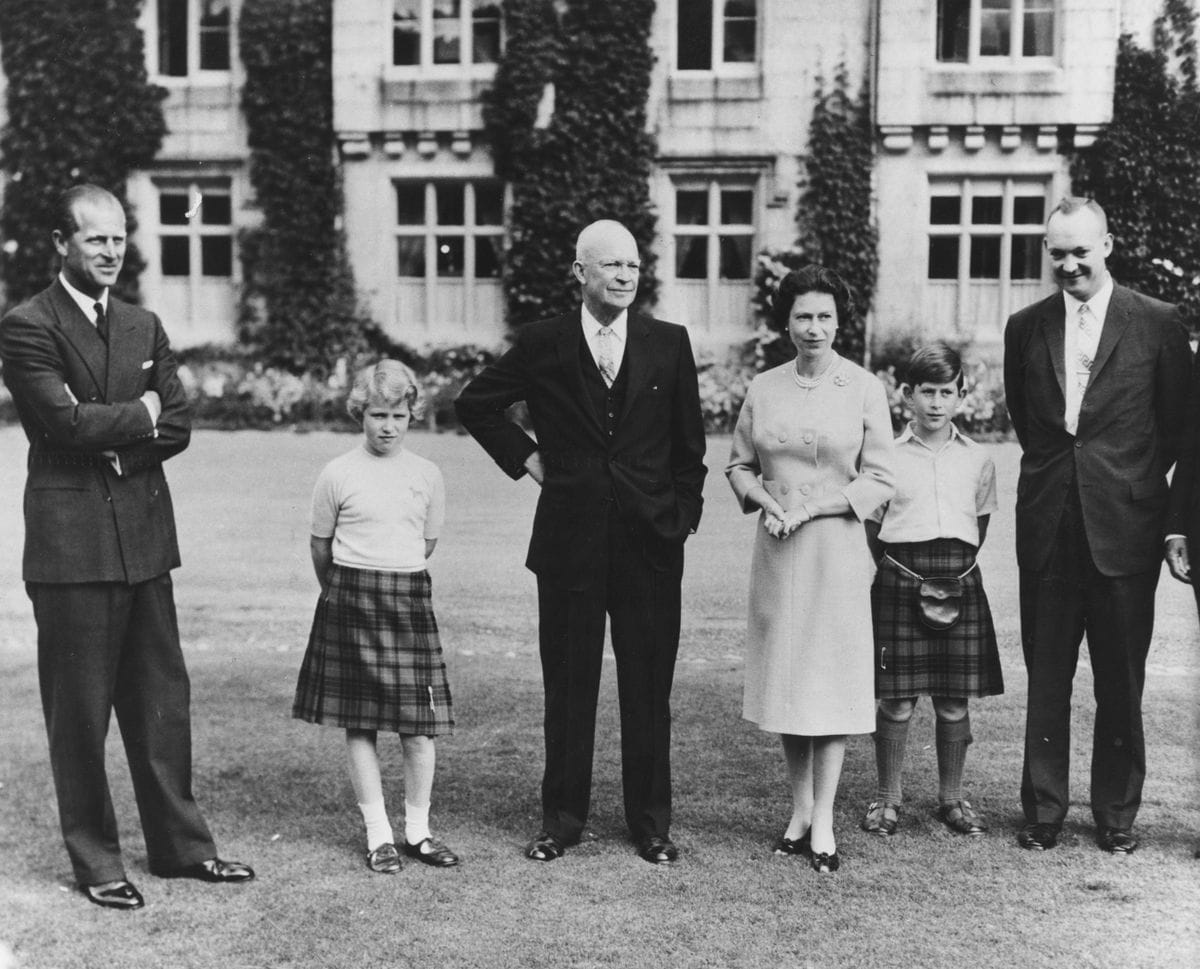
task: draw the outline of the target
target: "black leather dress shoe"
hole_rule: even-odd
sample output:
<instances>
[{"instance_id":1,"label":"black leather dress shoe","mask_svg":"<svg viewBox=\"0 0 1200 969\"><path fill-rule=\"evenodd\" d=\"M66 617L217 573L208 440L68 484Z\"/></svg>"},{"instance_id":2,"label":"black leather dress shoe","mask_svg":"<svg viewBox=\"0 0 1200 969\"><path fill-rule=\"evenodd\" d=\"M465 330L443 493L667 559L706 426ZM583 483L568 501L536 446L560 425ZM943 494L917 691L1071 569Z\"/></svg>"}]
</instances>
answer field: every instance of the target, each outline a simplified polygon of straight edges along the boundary
<instances>
[{"instance_id":1,"label":"black leather dress shoe","mask_svg":"<svg viewBox=\"0 0 1200 969\"><path fill-rule=\"evenodd\" d=\"M1138 846L1138 842L1128 829L1112 827L1102 827L1097 833L1097 843L1102 850L1115 854L1131 854Z\"/></svg>"},{"instance_id":2,"label":"black leather dress shoe","mask_svg":"<svg viewBox=\"0 0 1200 969\"><path fill-rule=\"evenodd\" d=\"M1017 843L1021 848L1038 851L1050 850L1056 846L1061 829L1061 825L1050 823L1031 822L1024 825L1017 834Z\"/></svg>"},{"instance_id":3,"label":"black leather dress shoe","mask_svg":"<svg viewBox=\"0 0 1200 969\"><path fill-rule=\"evenodd\" d=\"M644 860L652 864L670 864L678 860L678 848L669 838L653 835L639 839L637 846L637 854Z\"/></svg>"},{"instance_id":4,"label":"black leather dress shoe","mask_svg":"<svg viewBox=\"0 0 1200 969\"><path fill-rule=\"evenodd\" d=\"M565 853L566 845L562 840L547 832L541 831L527 844L524 850L525 857L532 860L547 862L560 858Z\"/></svg>"},{"instance_id":5,"label":"black leather dress shoe","mask_svg":"<svg viewBox=\"0 0 1200 969\"><path fill-rule=\"evenodd\" d=\"M102 885L81 885L80 890L90 902L103 907L130 911L142 908L144 904L144 899L137 889L129 882L124 880L113 883L106 883Z\"/></svg>"},{"instance_id":6,"label":"black leather dress shoe","mask_svg":"<svg viewBox=\"0 0 1200 969\"><path fill-rule=\"evenodd\" d=\"M165 873L160 877L171 878L188 878L213 883L235 883L246 882L256 877L253 869L243 863L234 861L225 861L218 858L214 858Z\"/></svg>"}]
</instances>

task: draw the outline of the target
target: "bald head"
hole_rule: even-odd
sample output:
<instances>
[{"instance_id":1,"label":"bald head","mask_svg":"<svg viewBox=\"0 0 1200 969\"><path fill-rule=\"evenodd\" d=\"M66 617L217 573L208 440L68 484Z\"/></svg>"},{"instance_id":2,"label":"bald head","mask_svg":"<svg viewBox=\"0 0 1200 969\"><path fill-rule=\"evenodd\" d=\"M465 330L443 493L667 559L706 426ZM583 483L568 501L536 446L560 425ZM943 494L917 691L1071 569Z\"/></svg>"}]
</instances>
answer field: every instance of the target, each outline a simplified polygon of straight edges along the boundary
<instances>
[{"instance_id":1,"label":"bald head","mask_svg":"<svg viewBox=\"0 0 1200 969\"><path fill-rule=\"evenodd\" d=\"M583 302L589 313L603 325L608 325L630 306L636 296L641 265L637 244L631 233L617 221L601 220L589 225L581 231L577 240L576 257L572 270L581 287Z\"/></svg>"}]
</instances>

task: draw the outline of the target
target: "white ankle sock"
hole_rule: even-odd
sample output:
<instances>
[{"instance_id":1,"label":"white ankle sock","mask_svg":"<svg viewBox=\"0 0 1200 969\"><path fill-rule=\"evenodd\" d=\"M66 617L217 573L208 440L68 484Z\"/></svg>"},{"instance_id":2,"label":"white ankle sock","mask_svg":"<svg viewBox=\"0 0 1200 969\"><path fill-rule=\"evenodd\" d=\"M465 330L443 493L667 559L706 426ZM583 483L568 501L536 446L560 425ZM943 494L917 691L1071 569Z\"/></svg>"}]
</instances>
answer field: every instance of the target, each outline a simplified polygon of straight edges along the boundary
<instances>
[{"instance_id":1,"label":"white ankle sock","mask_svg":"<svg viewBox=\"0 0 1200 969\"><path fill-rule=\"evenodd\" d=\"M367 846L369 852L383 844L394 842L394 835L387 814L385 803L382 799L375 802L358 804L361 813L366 827Z\"/></svg>"},{"instance_id":2,"label":"white ankle sock","mask_svg":"<svg viewBox=\"0 0 1200 969\"><path fill-rule=\"evenodd\" d=\"M405 800L405 837L408 844L417 845L426 838L430 837L429 819L430 803L419 806Z\"/></svg>"}]
</instances>

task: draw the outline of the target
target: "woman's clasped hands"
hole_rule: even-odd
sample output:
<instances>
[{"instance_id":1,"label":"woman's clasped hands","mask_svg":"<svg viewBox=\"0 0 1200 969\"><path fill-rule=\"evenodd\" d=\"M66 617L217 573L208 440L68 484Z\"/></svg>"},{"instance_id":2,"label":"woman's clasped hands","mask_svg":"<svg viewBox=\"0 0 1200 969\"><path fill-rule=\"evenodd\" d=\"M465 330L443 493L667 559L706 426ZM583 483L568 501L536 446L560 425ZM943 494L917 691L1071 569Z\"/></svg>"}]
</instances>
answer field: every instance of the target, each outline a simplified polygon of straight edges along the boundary
<instances>
[{"instance_id":1,"label":"woman's clasped hands","mask_svg":"<svg viewBox=\"0 0 1200 969\"><path fill-rule=\"evenodd\" d=\"M814 517L810 512L807 507L803 505L799 508L786 513L779 505L774 509L765 511L763 521L764 528L774 537L780 539L785 539Z\"/></svg>"}]
</instances>

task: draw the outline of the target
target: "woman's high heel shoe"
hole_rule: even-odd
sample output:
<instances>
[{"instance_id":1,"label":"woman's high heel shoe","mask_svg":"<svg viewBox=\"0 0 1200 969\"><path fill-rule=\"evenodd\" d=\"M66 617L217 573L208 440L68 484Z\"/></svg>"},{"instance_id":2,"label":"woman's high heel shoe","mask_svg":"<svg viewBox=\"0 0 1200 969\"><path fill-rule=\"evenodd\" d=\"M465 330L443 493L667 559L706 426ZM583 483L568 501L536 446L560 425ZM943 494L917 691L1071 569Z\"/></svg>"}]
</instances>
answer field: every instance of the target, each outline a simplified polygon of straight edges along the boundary
<instances>
[{"instance_id":1,"label":"woman's high heel shoe","mask_svg":"<svg viewBox=\"0 0 1200 969\"><path fill-rule=\"evenodd\" d=\"M813 854L810 862L813 870L819 873L829 873L836 872L840 866L840 859L836 850L831 854L822 852Z\"/></svg>"},{"instance_id":2,"label":"woman's high heel shoe","mask_svg":"<svg viewBox=\"0 0 1200 969\"><path fill-rule=\"evenodd\" d=\"M791 856L800 855L807 856L811 854L811 831L807 831L797 839L791 839L784 836L775 844L774 854Z\"/></svg>"}]
</instances>

